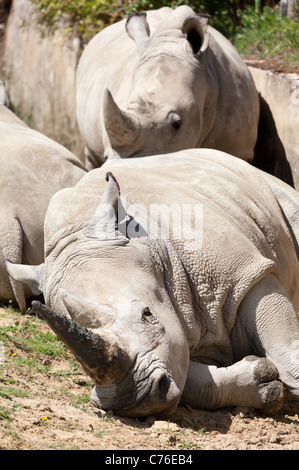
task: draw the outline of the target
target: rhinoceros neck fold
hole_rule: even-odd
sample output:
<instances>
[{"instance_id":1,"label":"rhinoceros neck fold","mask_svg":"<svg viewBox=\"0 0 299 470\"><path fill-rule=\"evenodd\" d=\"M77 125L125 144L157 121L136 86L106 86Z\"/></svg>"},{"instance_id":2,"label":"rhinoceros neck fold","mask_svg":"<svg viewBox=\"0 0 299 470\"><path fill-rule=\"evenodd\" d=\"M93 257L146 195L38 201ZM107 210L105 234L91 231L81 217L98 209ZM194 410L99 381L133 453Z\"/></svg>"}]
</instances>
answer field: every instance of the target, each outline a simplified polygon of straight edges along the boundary
<instances>
[{"instance_id":1,"label":"rhinoceros neck fold","mask_svg":"<svg viewBox=\"0 0 299 470\"><path fill-rule=\"evenodd\" d=\"M83 222L76 224L70 224L61 228L55 232L51 235L46 234L45 239L45 257L47 257L55 250L57 251L56 256L67 246L74 241L78 239L80 231L85 227L86 223L84 220Z\"/></svg>"},{"instance_id":2,"label":"rhinoceros neck fold","mask_svg":"<svg viewBox=\"0 0 299 470\"><path fill-rule=\"evenodd\" d=\"M184 264L184 256L181 255L184 250L183 245L176 243L173 239L165 244L165 248L167 251L167 256L168 268L165 272L165 286L170 297L174 308L176 312L187 337L188 343L191 350L197 344L205 330L198 317L194 308L195 304L199 305L200 301L194 284ZM168 275L169 272L173 273L173 278Z\"/></svg>"}]
</instances>

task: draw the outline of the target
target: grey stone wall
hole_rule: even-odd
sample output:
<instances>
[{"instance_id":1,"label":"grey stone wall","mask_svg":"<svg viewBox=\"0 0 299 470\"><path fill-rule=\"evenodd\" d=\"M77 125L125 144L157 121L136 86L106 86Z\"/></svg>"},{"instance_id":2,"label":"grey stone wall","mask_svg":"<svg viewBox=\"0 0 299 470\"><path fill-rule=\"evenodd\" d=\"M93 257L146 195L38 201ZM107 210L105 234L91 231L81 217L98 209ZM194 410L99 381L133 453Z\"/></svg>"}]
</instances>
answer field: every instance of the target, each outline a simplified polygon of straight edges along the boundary
<instances>
[{"instance_id":1,"label":"grey stone wall","mask_svg":"<svg viewBox=\"0 0 299 470\"><path fill-rule=\"evenodd\" d=\"M75 73L80 54L80 40L76 37L69 37L66 33L66 25L58 27L54 32L39 24L33 5L29 0L13 0L6 28L4 51L4 79L12 107L16 114L32 127L40 131L65 146L82 159L83 155L83 144L77 124L75 110Z\"/></svg>"},{"instance_id":2,"label":"grey stone wall","mask_svg":"<svg viewBox=\"0 0 299 470\"><path fill-rule=\"evenodd\" d=\"M270 71L261 70L257 68L249 67L257 88L261 95L269 106L274 119L278 135L284 147L287 159L289 162L292 170L295 187L299 190L299 75L294 73L288 74L275 73Z\"/></svg>"}]
</instances>

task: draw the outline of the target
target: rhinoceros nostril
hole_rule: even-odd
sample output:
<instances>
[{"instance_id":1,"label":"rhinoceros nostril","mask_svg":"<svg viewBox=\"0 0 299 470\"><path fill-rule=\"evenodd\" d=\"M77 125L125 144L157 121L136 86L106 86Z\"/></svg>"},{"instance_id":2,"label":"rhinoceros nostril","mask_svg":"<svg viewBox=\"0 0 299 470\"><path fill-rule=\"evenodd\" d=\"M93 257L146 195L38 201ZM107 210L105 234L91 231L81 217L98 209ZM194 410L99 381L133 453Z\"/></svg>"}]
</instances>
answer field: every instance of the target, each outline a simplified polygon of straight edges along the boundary
<instances>
[{"instance_id":1,"label":"rhinoceros nostril","mask_svg":"<svg viewBox=\"0 0 299 470\"><path fill-rule=\"evenodd\" d=\"M167 401L167 396L169 389L170 385L170 381L167 376L166 374L164 375L163 375L159 382L159 397L161 401Z\"/></svg>"},{"instance_id":2,"label":"rhinoceros nostril","mask_svg":"<svg viewBox=\"0 0 299 470\"><path fill-rule=\"evenodd\" d=\"M158 385L159 401L162 403L170 405L178 401L180 397L181 393L174 380L167 375L167 373L164 373L159 379Z\"/></svg>"}]
</instances>

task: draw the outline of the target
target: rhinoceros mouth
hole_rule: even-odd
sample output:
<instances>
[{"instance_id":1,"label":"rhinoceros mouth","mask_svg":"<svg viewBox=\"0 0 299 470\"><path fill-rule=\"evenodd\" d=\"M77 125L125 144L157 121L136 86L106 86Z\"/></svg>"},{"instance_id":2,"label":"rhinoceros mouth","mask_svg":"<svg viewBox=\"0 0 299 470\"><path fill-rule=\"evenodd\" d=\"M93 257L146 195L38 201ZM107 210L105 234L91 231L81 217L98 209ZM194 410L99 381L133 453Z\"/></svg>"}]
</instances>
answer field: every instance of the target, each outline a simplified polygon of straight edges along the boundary
<instances>
[{"instance_id":1,"label":"rhinoceros mouth","mask_svg":"<svg viewBox=\"0 0 299 470\"><path fill-rule=\"evenodd\" d=\"M180 399L181 393L175 382L165 368L155 368L151 374L132 386L134 366L133 365L129 372L121 383L110 387L100 387L96 386L93 390L91 396L91 403L97 407L106 410L112 410L117 414L124 416L135 417L139 417L154 414L166 416L170 415L176 408Z\"/></svg>"}]
</instances>

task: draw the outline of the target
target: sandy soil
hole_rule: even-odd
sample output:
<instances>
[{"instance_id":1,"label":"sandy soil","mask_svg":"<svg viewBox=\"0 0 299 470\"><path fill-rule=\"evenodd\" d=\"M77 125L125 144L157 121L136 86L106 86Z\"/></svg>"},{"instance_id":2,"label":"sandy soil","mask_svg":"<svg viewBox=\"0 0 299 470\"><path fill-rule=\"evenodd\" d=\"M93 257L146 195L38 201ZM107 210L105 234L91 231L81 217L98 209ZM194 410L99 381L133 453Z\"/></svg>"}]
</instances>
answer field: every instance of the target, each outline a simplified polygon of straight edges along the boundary
<instances>
[{"instance_id":1,"label":"sandy soil","mask_svg":"<svg viewBox=\"0 0 299 470\"><path fill-rule=\"evenodd\" d=\"M87 400L93 384L79 368L76 374L71 372L70 358L42 358L41 362L50 366L47 373L41 373L33 368L24 370L20 367L12 367L13 358L26 358L27 353L15 343L10 347L6 347L4 364L0 365L0 449L31 450L63 449L130 451L142 450L169 451L216 450L299 450L299 405L290 396L286 396L284 405L280 412L272 416L264 417L251 408L231 408L214 411L195 410L189 407L179 407L176 413L167 421L158 420L151 416L144 420L123 418L95 409ZM0 328L20 321L20 316L0 309ZM30 316L24 315L21 322L27 322ZM47 325L42 324L43 331L49 331Z\"/></svg>"}]
</instances>

